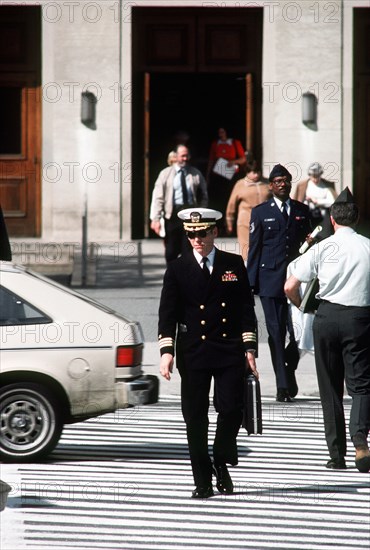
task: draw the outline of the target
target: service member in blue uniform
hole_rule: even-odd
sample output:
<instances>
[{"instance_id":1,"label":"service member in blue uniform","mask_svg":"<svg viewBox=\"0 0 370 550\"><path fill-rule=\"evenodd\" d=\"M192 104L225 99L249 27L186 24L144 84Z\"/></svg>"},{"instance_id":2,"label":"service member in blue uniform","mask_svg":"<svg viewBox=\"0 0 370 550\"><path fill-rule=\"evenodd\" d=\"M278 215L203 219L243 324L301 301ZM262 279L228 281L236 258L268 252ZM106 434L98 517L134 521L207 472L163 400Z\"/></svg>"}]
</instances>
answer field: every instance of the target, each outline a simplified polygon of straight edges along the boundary
<instances>
[{"instance_id":1,"label":"service member in blue uniform","mask_svg":"<svg viewBox=\"0 0 370 550\"><path fill-rule=\"evenodd\" d=\"M295 394L297 389L293 372L288 372L286 364L290 365L286 356L285 345L288 317L288 305L284 290L284 284L286 279L287 265L299 255L299 248L310 232L311 228L308 207L302 203L289 198L292 176L284 166L276 164L269 175L269 183L273 197L252 209L250 231L250 245L247 263L249 281L254 293L259 295L264 312L270 350L272 362L276 377L277 393L276 399L280 402L288 402L293 401L289 392L289 386L295 386Z\"/></svg>"},{"instance_id":2,"label":"service member in blue uniform","mask_svg":"<svg viewBox=\"0 0 370 550\"><path fill-rule=\"evenodd\" d=\"M225 252L215 248L214 241L218 233L216 222L223 216L220 212L206 208L184 209L178 213L192 248L186 254L170 263L165 274L159 309L159 344L161 356L160 374L169 381L172 372L176 346L176 364L181 377L181 396L183 416L186 424L189 451L195 486L192 498L207 498L213 496L212 473L216 476L216 487L222 493L233 493L233 485L227 466L238 464L237 438L242 418L243 380L246 369L250 369L258 376L255 360L256 342L256 323L253 298L242 256ZM208 449L208 415L210 386L214 378L214 405L218 413L216 433L213 445L213 464Z\"/></svg>"},{"instance_id":3,"label":"service member in blue uniform","mask_svg":"<svg viewBox=\"0 0 370 550\"><path fill-rule=\"evenodd\" d=\"M347 187L337 198L330 209L330 217L334 230L334 234L315 245L292 264L292 274L286 282L285 290L292 302L299 308L301 300L299 289L301 282L310 280L317 275L319 282L319 291L317 297L321 300L313 324L313 331L316 367L324 420L325 434L330 457L326 467L332 469L345 469L346 441L346 428L343 404L344 380L349 394L352 398L349 428L351 438L356 450L355 464L359 471L364 473L370 471L370 453L367 440L370 428L370 240L356 233L354 229L358 221L359 211Z\"/></svg>"}]
</instances>

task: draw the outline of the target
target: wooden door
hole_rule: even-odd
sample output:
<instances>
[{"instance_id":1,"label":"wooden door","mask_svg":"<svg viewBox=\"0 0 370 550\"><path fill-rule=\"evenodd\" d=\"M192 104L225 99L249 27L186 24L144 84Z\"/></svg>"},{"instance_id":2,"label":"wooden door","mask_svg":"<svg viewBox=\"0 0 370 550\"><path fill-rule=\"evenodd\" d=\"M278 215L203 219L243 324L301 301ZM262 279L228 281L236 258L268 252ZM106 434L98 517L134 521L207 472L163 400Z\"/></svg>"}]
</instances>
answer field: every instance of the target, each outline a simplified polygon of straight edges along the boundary
<instances>
[{"instance_id":1,"label":"wooden door","mask_svg":"<svg viewBox=\"0 0 370 550\"><path fill-rule=\"evenodd\" d=\"M360 230L370 238L370 141L369 137L370 119L370 10L367 8L355 8L354 14L354 97L353 160L353 187L355 199L360 208Z\"/></svg>"},{"instance_id":2,"label":"wooden door","mask_svg":"<svg viewBox=\"0 0 370 550\"><path fill-rule=\"evenodd\" d=\"M41 164L41 104L40 81L40 9L36 7L16 7L12 8L0 7L0 199L9 235L31 237L40 235L41 225L41 198L40 194Z\"/></svg>"}]
</instances>

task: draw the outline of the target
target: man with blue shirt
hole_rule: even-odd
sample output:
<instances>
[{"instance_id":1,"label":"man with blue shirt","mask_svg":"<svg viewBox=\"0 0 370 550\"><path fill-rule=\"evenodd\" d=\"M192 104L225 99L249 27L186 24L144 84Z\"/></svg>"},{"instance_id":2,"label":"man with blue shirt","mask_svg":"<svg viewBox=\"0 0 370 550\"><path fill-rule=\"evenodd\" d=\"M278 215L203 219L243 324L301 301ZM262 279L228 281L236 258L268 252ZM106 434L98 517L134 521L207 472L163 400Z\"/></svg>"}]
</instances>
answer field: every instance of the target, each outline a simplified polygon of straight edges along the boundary
<instances>
[{"instance_id":1,"label":"man with blue shirt","mask_svg":"<svg viewBox=\"0 0 370 550\"><path fill-rule=\"evenodd\" d=\"M332 469L345 469L346 441L346 429L343 405L344 379L352 402L349 427L350 435L356 450L355 464L358 470L364 473L370 471L370 454L367 440L370 428L370 240L356 233L354 229L358 221L359 211L347 187L337 198L330 209L330 219L334 229L334 234L315 245L292 264L292 273L285 285L285 292L292 302L299 308L301 300L299 289L302 282L306 282L317 276L319 281L319 291L316 297L321 300L313 324L313 332L317 375L324 418L325 434L330 457L326 467Z\"/></svg>"}]
</instances>

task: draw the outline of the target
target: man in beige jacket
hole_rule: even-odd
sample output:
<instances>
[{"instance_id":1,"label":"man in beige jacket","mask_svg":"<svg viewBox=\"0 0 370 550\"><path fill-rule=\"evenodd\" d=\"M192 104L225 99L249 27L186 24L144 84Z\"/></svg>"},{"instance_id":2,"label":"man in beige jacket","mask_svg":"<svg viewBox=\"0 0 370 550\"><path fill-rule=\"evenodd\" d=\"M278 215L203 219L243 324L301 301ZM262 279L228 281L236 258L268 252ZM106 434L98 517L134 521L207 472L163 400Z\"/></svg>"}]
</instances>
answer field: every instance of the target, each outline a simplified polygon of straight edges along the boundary
<instances>
[{"instance_id":1,"label":"man in beige jacket","mask_svg":"<svg viewBox=\"0 0 370 550\"><path fill-rule=\"evenodd\" d=\"M177 157L177 162L161 171L155 183L153 191L150 211L151 229L159 236L161 228L161 218L164 218L165 230L164 242L165 246L165 256L167 263L175 259L184 251L188 244L185 238L182 223L177 214L180 210L194 206L206 207L208 203L207 185L205 179L199 170L189 164L190 156L188 148L184 145L178 145L176 149Z\"/></svg>"}]
</instances>

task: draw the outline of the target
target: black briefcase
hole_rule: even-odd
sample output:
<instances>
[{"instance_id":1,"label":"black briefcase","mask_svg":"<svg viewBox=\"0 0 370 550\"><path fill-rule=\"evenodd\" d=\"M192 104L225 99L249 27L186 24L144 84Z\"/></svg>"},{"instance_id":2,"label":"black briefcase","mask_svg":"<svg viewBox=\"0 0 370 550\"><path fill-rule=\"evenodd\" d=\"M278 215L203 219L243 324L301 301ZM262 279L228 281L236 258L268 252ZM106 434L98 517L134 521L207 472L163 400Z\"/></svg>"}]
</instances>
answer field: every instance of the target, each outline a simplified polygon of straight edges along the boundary
<instances>
[{"instance_id":1,"label":"black briefcase","mask_svg":"<svg viewBox=\"0 0 370 550\"><path fill-rule=\"evenodd\" d=\"M316 313L317 310L320 303L320 300L316 298L316 295L319 291L319 281L317 276L308 283L304 292L299 310L303 313Z\"/></svg>"},{"instance_id":2,"label":"black briefcase","mask_svg":"<svg viewBox=\"0 0 370 550\"><path fill-rule=\"evenodd\" d=\"M261 393L259 380L252 374L247 374L244 379L244 395L243 414L242 427L246 429L248 435L253 434L262 434L262 414Z\"/></svg>"}]
</instances>

